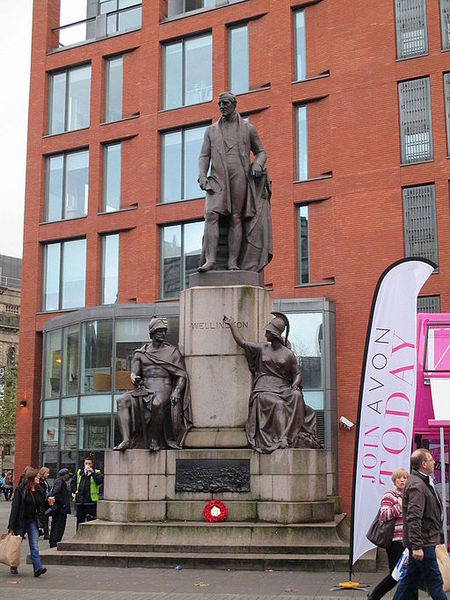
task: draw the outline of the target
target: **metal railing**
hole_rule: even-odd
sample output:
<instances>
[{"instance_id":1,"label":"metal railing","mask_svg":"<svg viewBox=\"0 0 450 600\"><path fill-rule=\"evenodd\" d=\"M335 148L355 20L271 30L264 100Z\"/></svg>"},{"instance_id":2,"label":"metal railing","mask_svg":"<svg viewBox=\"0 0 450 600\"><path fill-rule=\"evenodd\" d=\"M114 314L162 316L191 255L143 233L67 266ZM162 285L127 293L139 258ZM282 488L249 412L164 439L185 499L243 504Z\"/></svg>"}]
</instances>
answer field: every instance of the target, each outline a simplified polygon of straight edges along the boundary
<instances>
[{"instance_id":1,"label":"metal railing","mask_svg":"<svg viewBox=\"0 0 450 600\"><path fill-rule=\"evenodd\" d=\"M57 45L52 48L65 48L73 45L107 37L116 33L120 33L140 28L142 20L142 3L140 2L132 6L116 10L57 27L50 30L58 37Z\"/></svg>"}]
</instances>

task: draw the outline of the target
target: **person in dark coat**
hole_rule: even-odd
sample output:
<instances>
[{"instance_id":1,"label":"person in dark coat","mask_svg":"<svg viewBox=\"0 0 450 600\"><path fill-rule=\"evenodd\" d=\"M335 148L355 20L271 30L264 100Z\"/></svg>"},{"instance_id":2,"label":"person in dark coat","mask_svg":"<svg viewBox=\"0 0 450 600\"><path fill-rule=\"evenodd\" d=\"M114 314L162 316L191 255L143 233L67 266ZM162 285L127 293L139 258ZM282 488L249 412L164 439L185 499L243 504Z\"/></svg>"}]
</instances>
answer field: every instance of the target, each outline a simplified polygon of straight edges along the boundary
<instances>
[{"instance_id":1,"label":"person in dark coat","mask_svg":"<svg viewBox=\"0 0 450 600\"><path fill-rule=\"evenodd\" d=\"M94 469L92 458L86 458L84 461L83 469L78 469L71 483L71 488L75 496L77 519L76 529L82 523L91 520L96 519L97 509L97 504L99 497L99 489L103 481L103 475L98 469Z\"/></svg>"},{"instance_id":2,"label":"person in dark coat","mask_svg":"<svg viewBox=\"0 0 450 600\"><path fill-rule=\"evenodd\" d=\"M39 483L44 499L44 515L43 522L44 536L44 540L49 540L49 516L48 511L49 507L48 500L50 493L51 485L47 482L50 474L48 467L43 466L39 471Z\"/></svg>"},{"instance_id":3,"label":"person in dark coat","mask_svg":"<svg viewBox=\"0 0 450 600\"><path fill-rule=\"evenodd\" d=\"M72 475L67 468L63 468L58 473L50 493L49 501L52 518L49 546L56 547L58 542L62 540L66 526L67 514L71 514L71 495L67 487L67 482Z\"/></svg>"},{"instance_id":4,"label":"person in dark coat","mask_svg":"<svg viewBox=\"0 0 450 600\"><path fill-rule=\"evenodd\" d=\"M38 577L48 570L42 566L38 547L39 531L42 521L44 504L44 500L39 483L39 471L32 467L26 467L22 477L22 481L15 490L11 507L11 511L8 526L8 530L23 537L27 534L29 543L30 551L34 572L34 576ZM11 573L17 575L18 571L16 567L11 567Z\"/></svg>"}]
</instances>

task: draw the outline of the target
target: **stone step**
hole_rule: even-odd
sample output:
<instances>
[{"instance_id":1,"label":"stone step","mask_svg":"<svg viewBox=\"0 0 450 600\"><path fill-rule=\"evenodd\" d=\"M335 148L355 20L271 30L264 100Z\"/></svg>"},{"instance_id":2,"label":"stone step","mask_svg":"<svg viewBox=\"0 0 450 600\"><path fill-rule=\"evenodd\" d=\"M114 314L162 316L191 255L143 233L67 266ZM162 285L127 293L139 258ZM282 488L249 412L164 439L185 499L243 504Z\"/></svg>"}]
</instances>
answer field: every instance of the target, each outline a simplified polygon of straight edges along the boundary
<instances>
[{"instance_id":1,"label":"stone step","mask_svg":"<svg viewBox=\"0 0 450 600\"><path fill-rule=\"evenodd\" d=\"M178 566L185 568L206 568L240 570L314 571L320 571L324 570L344 572L348 571L348 556L337 554L321 554L299 555L265 553L267 554L250 554L200 553L154 552L148 553L132 552L124 554L119 552L110 552L102 554L87 551L71 552L52 549L41 552L41 559L44 565L48 565L99 566L171 568ZM372 551L358 562L356 570L360 572L376 572L376 553Z\"/></svg>"},{"instance_id":2,"label":"stone step","mask_svg":"<svg viewBox=\"0 0 450 600\"><path fill-rule=\"evenodd\" d=\"M83 542L74 539L58 543L58 551L71 552L83 552L81 551L101 553L109 552L124 553L166 553L175 551L180 555L192 553L209 553L213 554L217 553L238 555L243 554L267 554L268 546L237 546L197 545L193 544L174 547L173 545L159 544L132 544ZM271 554L296 555L315 554L348 555L349 551L349 546L345 544L327 546L326 549L322 546L304 545L306 546L288 546L281 544L282 545L270 547Z\"/></svg>"}]
</instances>

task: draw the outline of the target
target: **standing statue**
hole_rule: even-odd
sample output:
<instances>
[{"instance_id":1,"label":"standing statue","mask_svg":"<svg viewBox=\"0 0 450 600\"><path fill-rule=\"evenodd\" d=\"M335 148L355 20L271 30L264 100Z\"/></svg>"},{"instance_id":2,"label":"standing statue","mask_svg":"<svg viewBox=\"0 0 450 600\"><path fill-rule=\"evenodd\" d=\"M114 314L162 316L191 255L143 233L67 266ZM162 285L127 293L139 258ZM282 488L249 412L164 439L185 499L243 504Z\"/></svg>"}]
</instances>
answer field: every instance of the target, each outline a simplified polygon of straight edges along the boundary
<instances>
[{"instance_id":1,"label":"standing statue","mask_svg":"<svg viewBox=\"0 0 450 600\"><path fill-rule=\"evenodd\" d=\"M122 442L113 449L122 451L131 448L148 448L152 451L158 451L162 448L180 449L183 445L186 434L192 426L191 407L188 377L182 356L177 348L166 342L167 327L162 319L153 317L148 325L151 342L134 351L131 367L131 379L134 389L122 395L117 402L118 409L117 416L119 428L122 436Z\"/></svg>"},{"instance_id":2,"label":"standing statue","mask_svg":"<svg viewBox=\"0 0 450 600\"><path fill-rule=\"evenodd\" d=\"M219 237L219 216L223 215L228 217L228 270L247 270L260 272L272 257L272 231L270 209L271 186L267 171L264 167L266 160L266 154L255 127L243 119L236 111L236 98L232 93L224 92L219 95L218 104L222 117L206 129L199 159L199 174L198 181L201 189L206 191L205 216L202 262L198 269L199 272L215 270ZM254 162L250 164L250 150L254 156ZM206 175L211 164L210 176Z\"/></svg>"},{"instance_id":3,"label":"standing statue","mask_svg":"<svg viewBox=\"0 0 450 600\"><path fill-rule=\"evenodd\" d=\"M323 448L317 436L316 415L315 411L304 403L301 381L301 374L295 356L289 347L287 340L289 325L287 317L281 313L271 313L276 316L266 325L265 332L267 343L248 342L242 337L234 321L224 315L223 321L228 325L237 344L244 349L249 368L253 376L252 390L249 401L249 413L246 425L246 432L249 445L259 453L270 453L279 448ZM283 333L286 328L287 334L283 339Z\"/></svg>"}]
</instances>

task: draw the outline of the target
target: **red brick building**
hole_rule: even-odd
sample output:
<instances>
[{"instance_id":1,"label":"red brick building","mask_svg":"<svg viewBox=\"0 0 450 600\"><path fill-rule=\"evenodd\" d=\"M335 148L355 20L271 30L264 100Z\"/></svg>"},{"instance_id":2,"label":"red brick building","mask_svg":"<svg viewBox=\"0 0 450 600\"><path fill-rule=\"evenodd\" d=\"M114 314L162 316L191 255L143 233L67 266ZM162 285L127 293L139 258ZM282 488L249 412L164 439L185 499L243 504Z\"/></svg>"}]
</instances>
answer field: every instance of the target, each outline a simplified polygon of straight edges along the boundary
<instances>
[{"instance_id":1,"label":"red brick building","mask_svg":"<svg viewBox=\"0 0 450 600\"><path fill-rule=\"evenodd\" d=\"M422 291L427 310L450 310L449 194L450 46L450 0L385 0L375 3L359 0L152 0L87 0L84 14L65 27L59 0L34 2L18 395L27 405L17 409L16 473L27 464L45 462L53 467L75 464L86 450L110 448L114 437L114 392L124 388L130 350L142 336L144 321L154 312L167 316L176 336L177 298L199 255L204 200L196 182L196 162L204 127L218 118L217 93L230 88L238 96L238 111L254 123L265 146L273 186L272 209L275 257L264 274L277 307L290 315L295 347L305 373L305 399L320 412L321 434L330 453L330 493L340 493L349 510L354 432L337 428L340 414L355 422L364 341L372 294L379 275L390 263L406 255L427 256L440 265ZM133 319L134 335L123 333L125 318Z\"/></svg>"}]
</instances>

